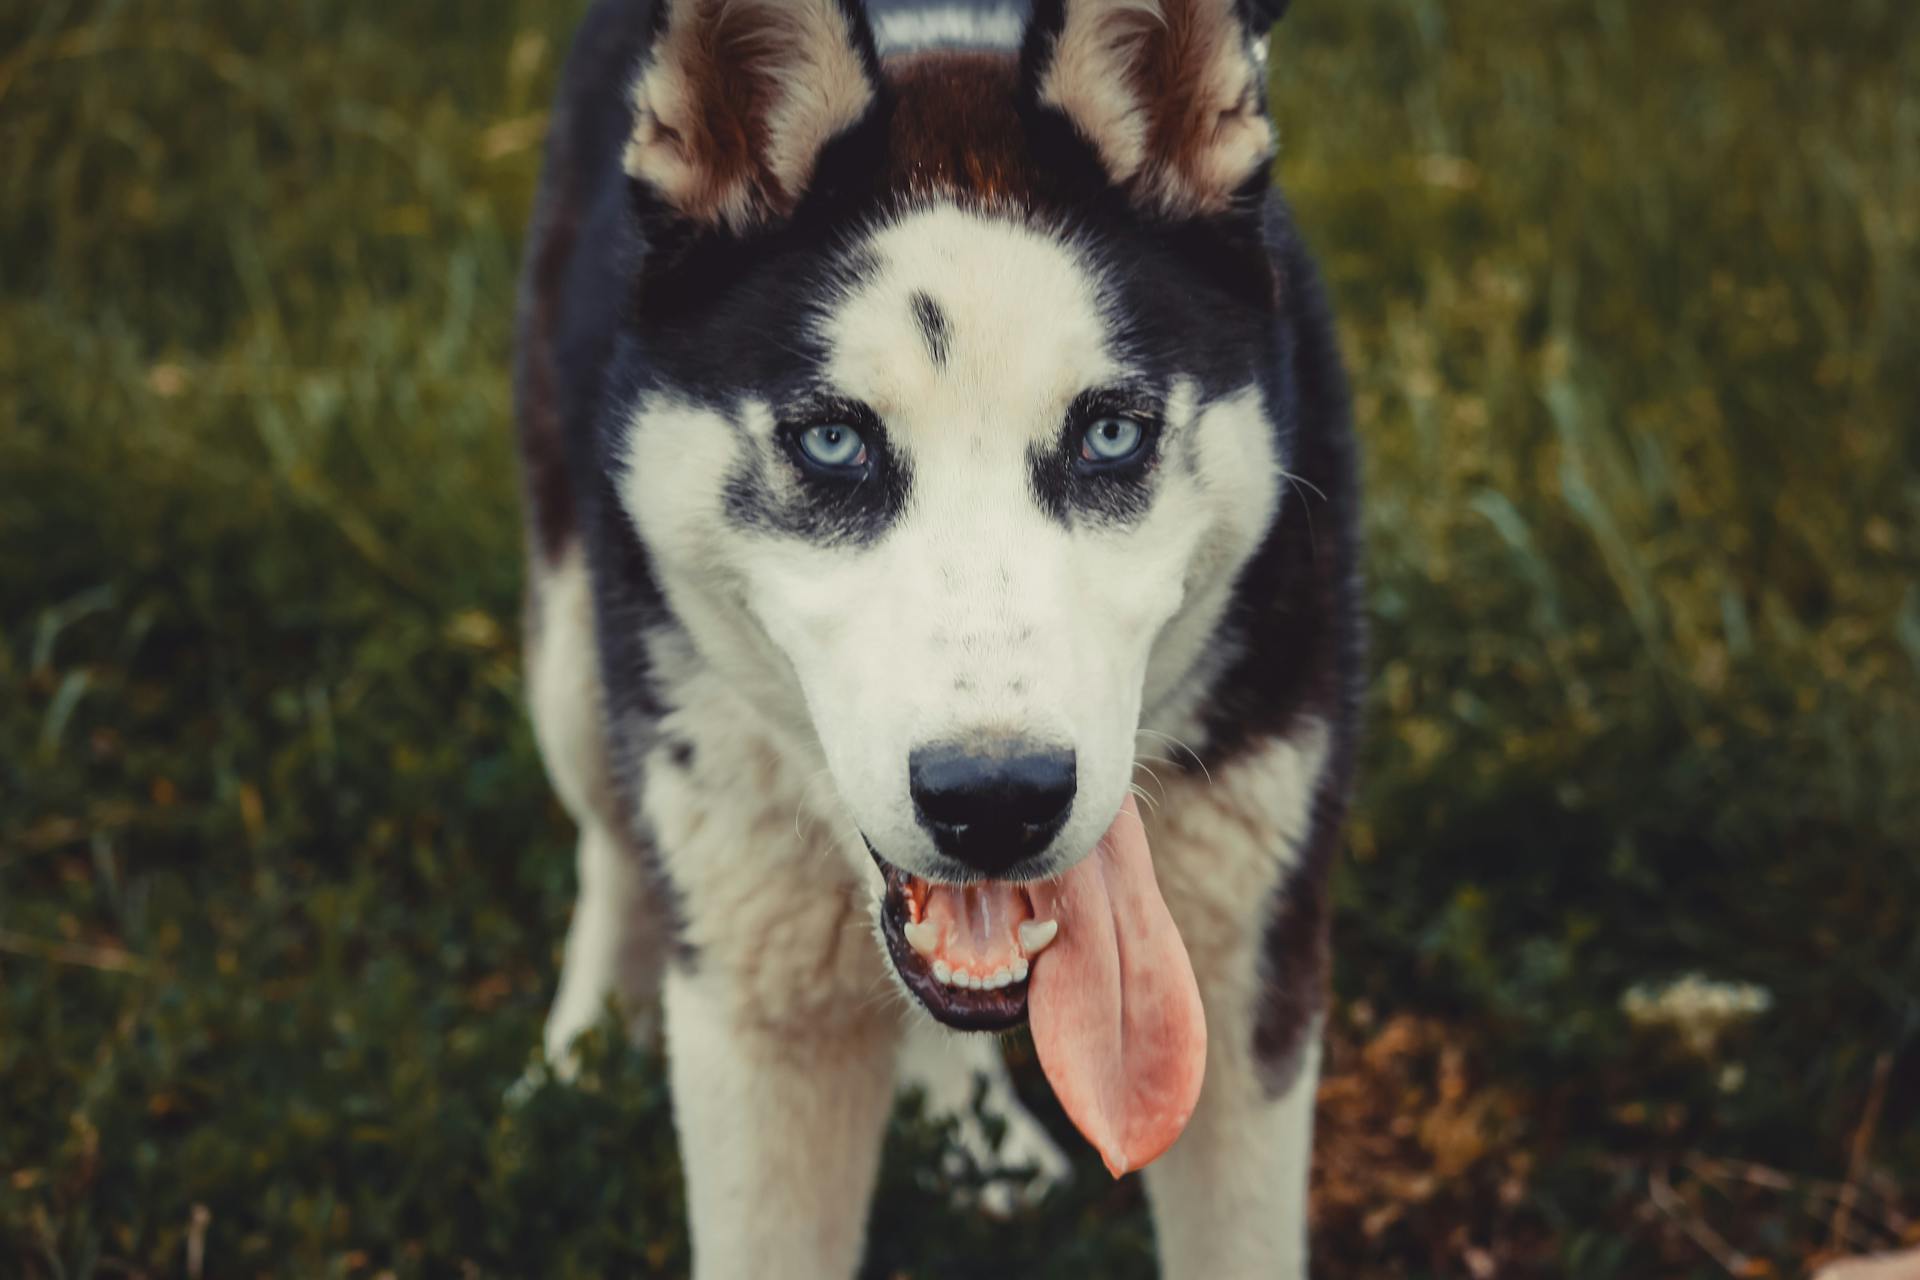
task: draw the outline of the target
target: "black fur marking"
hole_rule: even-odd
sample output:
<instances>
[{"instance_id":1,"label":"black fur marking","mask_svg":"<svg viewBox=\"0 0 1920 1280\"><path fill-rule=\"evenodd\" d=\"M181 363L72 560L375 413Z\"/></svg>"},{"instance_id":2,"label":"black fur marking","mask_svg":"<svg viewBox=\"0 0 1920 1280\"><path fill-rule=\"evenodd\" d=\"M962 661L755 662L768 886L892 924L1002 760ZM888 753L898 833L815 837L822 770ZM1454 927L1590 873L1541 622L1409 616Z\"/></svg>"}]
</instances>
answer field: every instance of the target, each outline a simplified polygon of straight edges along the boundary
<instances>
[{"instance_id":1,"label":"black fur marking","mask_svg":"<svg viewBox=\"0 0 1920 1280\"><path fill-rule=\"evenodd\" d=\"M631 124L625 89L644 49L651 18L647 7L605 2L589 11L570 51L553 117L537 204L526 244L516 319L516 402L531 539L552 561L576 537L583 544L593 597L595 638L608 702L608 752L617 812L609 814L634 852L683 962L693 961L679 899L648 836L638 808L638 735L658 711L642 634L668 617L642 549L614 503L597 431L612 387L618 385L624 289L643 248L630 219L619 158Z\"/></svg>"},{"instance_id":2,"label":"black fur marking","mask_svg":"<svg viewBox=\"0 0 1920 1280\"><path fill-rule=\"evenodd\" d=\"M1309 1038L1318 1032L1328 1005L1331 964L1328 869L1338 850L1347 805L1346 788L1352 760L1344 754L1324 769L1311 801L1310 822L1299 869L1274 890L1262 943L1265 957L1263 992L1256 1006L1252 1037L1256 1064L1264 1090L1272 1099L1287 1095L1298 1080Z\"/></svg>"},{"instance_id":3,"label":"black fur marking","mask_svg":"<svg viewBox=\"0 0 1920 1280\"><path fill-rule=\"evenodd\" d=\"M870 82L878 84L881 78L880 60L871 25L867 5L860 0L839 0L839 6L852 39L854 49ZM1291 0L1259 0L1269 5L1278 2L1282 8Z\"/></svg>"},{"instance_id":4,"label":"black fur marking","mask_svg":"<svg viewBox=\"0 0 1920 1280\"><path fill-rule=\"evenodd\" d=\"M1285 206L1275 195L1268 227L1276 263L1281 307L1270 374L1262 388L1280 436L1281 458L1295 481L1284 490L1280 515L1241 578L1225 629L1242 656L1218 681L1205 713L1210 740L1221 753L1233 753L1262 735L1284 732L1303 710L1326 718L1337 735L1357 720L1363 634L1359 603L1358 562L1357 445L1349 424L1348 393L1329 314L1315 270L1293 230Z\"/></svg>"},{"instance_id":5,"label":"black fur marking","mask_svg":"<svg viewBox=\"0 0 1920 1280\"><path fill-rule=\"evenodd\" d=\"M884 430L870 411L856 403L835 399L809 399L779 431L770 456L742 431L738 434L750 451L725 481L723 500L727 517L739 527L835 546L865 546L878 539L897 521L907 502L911 479L909 466L888 449ZM870 458L865 470L848 477L824 476L808 466L794 441L800 427L830 421L847 421L862 433Z\"/></svg>"},{"instance_id":6,"label":"black fur marking","mask_svg":"<svg viewBox=\"0 0 1920 1280\"><path fill-rule=\"evenodd\" d=\"M1029 451L1030 485L1043 511L1066 528L1082 522L1124 526L1142 520L1152 505L1158 468L1160 396L1146 389L1084 392L1071 407L1056 440L1033 446ZM1123 414L1143 420L1149 433L1136 463L1088 464L1080 457L1085 431L1098 418Z\"/></svg>"},{"instance_id":7,"label":"black fur marking","mask_svg":"<svg viewBox=\"0 0 1920 1280\"><path fill-rule=\"evenodd\" d=\"M1054 48L1065 27L1067 0L1034 0L1020 52L1020 81L1024 96L1030 101L1037 101L1039 86L1053 59Z\"/></svg>"},{"instance_id":8,"label":"black fur marking","mask_svg":"<svg viewBox=\"0 0 1920 1280\"><path fill-rule=\"evenodd\" d=\"M1327 758L1314 791L1309 829L1291 882L1276 894L1265 937L1267 979L1252 1037L1268 1093L1277 1097L1293 1085L1303 1049L1325 1009L1329 915L1327 880L1349 801L1359 734L1364 625L1360 609L1357 444L1351 429L1347 389L1330 315L1314 266L1294 230L1284 201L1272 196L1264 231L1275 266L1280 310L1273 375L1264 387L1271 415L1278 421L1285 464L1298 481L1283 494L1281 515L1242 575L1218 642L1236 647L1240 656L1215 684L1204 712L1208 756L1228 759L1273 734L1286 735L1312 716L1327 725Z\"/></svg>"},{"instance_id":9,"label":"black fur marking","mask_svg":"<svg viewBox=\"0 0 1920 1280\"><path fill-rule=\"evenodd\" d=\"M925 292L915 291L910 300L910 307L930 357L936 367L945 368L949 358L951 338L951 326L946 314L935 300Z\"/></svg>"},{"instance_id":10,"label":"black fur marking","mask_svg":"<svg viewBox=\"0 0 1920 1280\"><path fill-rule=\"evenodd\" d=\"M549 129L538 200L530 223L518 289L514 381L524 491L532 543L553 563L580 531L576 497L581 470L575 424L593 415L607 356L618 328L618 306L598 306L618 299L608 266L627 271L633 239L622 217L609 218L597 194L606 186L605 156L625 143L623 87L643 48L643 31L630 17L610 6L590 12L571 50ZM602 279L601 287L582 295L589 265ZM594 236L591 253L581 243Z\"/></svg>"},{"instance_id":11,"label":"black fur marking","mask_svg":"<svg viewBox=\"0 0 1920 1280\"><path fill-rule=\"evenodd\" d=\"M632 840L649 895L669 924L671 952L682 965L691 968L698 960L690 941L682 897L660 857L640 803L643 765L665 707L654 684L648 646L649 633L675 625L653 578L648 557L613 494L609 471L582 491L583 536L594 606L595 644L604 694L609 766L617 811L611 817Z\"/></svg>"},{"instance_id":12,"label":"black fur marking","mask_svg":"<svg viewBox=\"0 0 1920 1280\"><path fill-rule=\"evenodd\" d=\"M1283 19L1291 5L1291 0L1248 0L1247 9L1249 23L1257 33L1263 33Z\"/></svg>"},{"instance_id":13,"label":"black fur marking","mask_svg":"<svg viewBox=\"0 0 1920 1280\"><path fill-rule=\"evenodd\" d=\"M907 469L893 464L874 477L814 496L796 476L783 483L772 480L770 466L757 460L735 470L725 481L723 500L727 517L739 527L829 546L867 546L882 537L905 507L908 484Z\"/></svg>"}]
</instances>

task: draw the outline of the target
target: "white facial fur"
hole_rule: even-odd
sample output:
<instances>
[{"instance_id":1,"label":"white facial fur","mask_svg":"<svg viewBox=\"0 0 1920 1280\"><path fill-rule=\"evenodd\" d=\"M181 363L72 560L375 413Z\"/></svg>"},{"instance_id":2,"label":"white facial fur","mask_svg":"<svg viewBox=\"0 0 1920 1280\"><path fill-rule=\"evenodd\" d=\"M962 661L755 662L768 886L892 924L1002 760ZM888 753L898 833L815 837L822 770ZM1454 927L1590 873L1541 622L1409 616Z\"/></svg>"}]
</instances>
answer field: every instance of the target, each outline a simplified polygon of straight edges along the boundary
<instances>
[{"instance_id":1,"label":"white facial fur","mask_svg":"<svg viewBox=\"0 0 1920 1280\"><path fill-rule=\"evenodd\" d=\"M1073 747L1079 788L1069 820L1050 850L1048 872L1063 870L1091 850L1117 813L1133 775L1135 734L1144 710L1175 723L1231 592L1232 582L1271 523L1279 499L1280 463L1256 388L1200 406L1194 383L1177 379L1168 404L1152 505L1126 525L1076 520L1065 528L1042 510L1032 488L1029 449L1056 446L1073 399L1136 374L1116 347L1097 264L1062 238L1000 218L937 205L882 228L866 247L878 265L817 318L830 355L825 376L835 394L870 406L912 477L906 509L884 534L864 547L822 545L729 522L722 484L747 449L770 450L781 405L751 404L731 426L713 411L654 395L634 410L621 491L676 615L701 653L812 763L823 759L859 828L890 863L933 879L954 875L915 820L906 764L914 748L985 734ZM948 321L945 359L937 362L912 318L915 293L932 298Z\"/></svg>"}]
</instances>

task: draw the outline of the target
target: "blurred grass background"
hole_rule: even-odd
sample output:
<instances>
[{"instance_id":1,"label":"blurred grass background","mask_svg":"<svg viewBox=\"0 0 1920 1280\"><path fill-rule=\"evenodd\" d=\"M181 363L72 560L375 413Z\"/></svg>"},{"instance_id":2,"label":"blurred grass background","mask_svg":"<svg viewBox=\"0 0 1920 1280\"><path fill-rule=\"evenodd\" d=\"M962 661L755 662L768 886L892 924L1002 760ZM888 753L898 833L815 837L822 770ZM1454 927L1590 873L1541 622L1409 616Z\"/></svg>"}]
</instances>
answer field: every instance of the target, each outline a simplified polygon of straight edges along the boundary
<instances>
[{"instance_id":1,"label":"blurred grass background","mask_svg":"<svg viewBox=\"0 0 1920 1280\"><path fill-rule=\"evenodd\" d=\"M1332 280L1367 444L1374 688L1364 796L1339 884L1337 1011L1322 1118L1314 1233L1324 1276L1796 1276L1821 1252L1912 1240L1920 1143L1920 8L1907 1L1300 0L1273 47L1283 175ZM519 704L517 531L507 369L513 275L552 83L578 4L19 0L0 5L0 1272L16 1275L675 1275L687 1257L673 1143L657 1062L602 1039L578 1088L540 1079L516 1108L502 1101L535 1047L572 893L571 838L542 781ZM1150 1234L1137 1189L1097 1175L1003 1225L965 1210L990 1170L941 1169L942 1133L905 1112L891 1137L869 1268L875 1276L1150 1275ZM1764 988L1772 1007L1708 1044L1635 1026L1620 1005L1629 987L1690 972Z\"/></svg>"}]
</instances>

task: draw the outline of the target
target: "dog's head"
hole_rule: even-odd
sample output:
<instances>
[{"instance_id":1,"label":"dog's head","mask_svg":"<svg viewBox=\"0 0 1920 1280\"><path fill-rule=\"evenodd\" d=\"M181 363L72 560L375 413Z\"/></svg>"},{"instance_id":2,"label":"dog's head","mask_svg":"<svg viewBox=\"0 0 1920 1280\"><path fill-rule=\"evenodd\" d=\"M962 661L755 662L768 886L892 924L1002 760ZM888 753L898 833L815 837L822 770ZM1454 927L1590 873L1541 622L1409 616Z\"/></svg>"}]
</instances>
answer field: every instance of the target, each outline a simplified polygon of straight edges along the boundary
<instances>
[{"instance_id":1,"label":"dog's head","mask_svg":"<svg viewBox=\"0 0 1920 1280\"><path fill-rule=\"evenodd\" d=\"M942 52L883 62L858 0L668 0L634 91L635 122L625 159L648 249L629 335L641 380L612 451L620 494L671 602L703 656L822 760L897 896L918 882L1036 881L1064 873L1099 844L1128 797L1143 710L1174 725L1230 657L1215 640L1238 576L1275 520L1284 470L1284 379L1263 221L1271 140L1255 39L1236 0L1040 0L1017 52Z\"/></svg>"}]
</instances>

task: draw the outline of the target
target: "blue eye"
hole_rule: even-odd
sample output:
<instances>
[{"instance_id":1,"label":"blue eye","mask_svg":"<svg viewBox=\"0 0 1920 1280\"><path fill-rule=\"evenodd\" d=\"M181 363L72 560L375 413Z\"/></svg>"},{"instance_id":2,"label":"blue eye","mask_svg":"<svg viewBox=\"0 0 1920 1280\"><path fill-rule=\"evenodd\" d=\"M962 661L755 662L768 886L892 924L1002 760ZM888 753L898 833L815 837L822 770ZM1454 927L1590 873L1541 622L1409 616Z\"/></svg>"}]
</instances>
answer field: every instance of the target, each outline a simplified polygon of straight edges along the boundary
<instances>
[{"instance_id":1,"label":"blue eye","mask_svg":"<svg viewBox=\"0 0 1920 1280\"><path fill-rule=\"evenodd\" d=\"M1147 433L1139 421L1128 417L1110 416L1095 420L1088 428L1082 440L1081 457L1084 461L1110 463L1124 461L1136 455L1142 448Z\"/></svg>"},{"instance_id":2,"label":"blue eye","mask_svg":"<svg viewBox=\"0 0 1920 1280\"><path fill-rule=\"evenodd\" d=\"M809 461L823 468L835 470L847 470L864 464L867 459L866 442L855 428L842 422L807 427L798 436L799 447Z\"/></svg>"}]
</instances>

